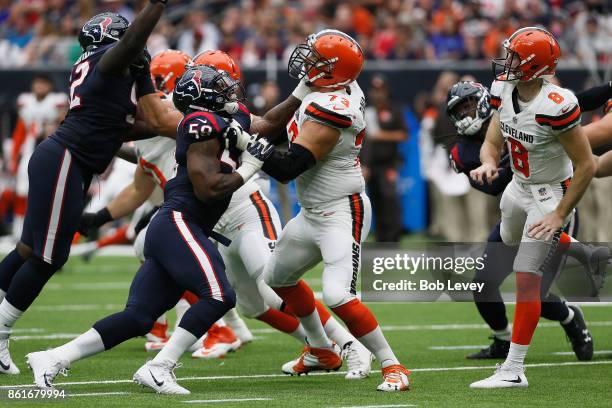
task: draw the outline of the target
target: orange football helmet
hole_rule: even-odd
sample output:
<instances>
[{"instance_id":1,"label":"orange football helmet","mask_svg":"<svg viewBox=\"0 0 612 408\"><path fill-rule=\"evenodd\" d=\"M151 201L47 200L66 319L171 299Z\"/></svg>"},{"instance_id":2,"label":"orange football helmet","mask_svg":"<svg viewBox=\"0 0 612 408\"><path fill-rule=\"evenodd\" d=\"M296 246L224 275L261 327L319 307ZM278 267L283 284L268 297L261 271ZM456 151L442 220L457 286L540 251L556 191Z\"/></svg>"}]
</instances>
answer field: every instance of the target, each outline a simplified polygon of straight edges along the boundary
<instances>
[{"instance_id":1,"label":"orange football helmet","mask_svg":"<svg viewBox=\"0 0 612 408\"><path fill-rule=\"evenodd\" d=\"M194 64L199 65L207 65L226 72L236 81L241 81L241 72L238 65L227 53L217 50L213 51L205 51L197 55L194 59Z\"/></svg>"},{"instance_id":2,"label":"orange football helmet","mask_svg":"<svg viewBox=\"0 0 612 408\"><path fill-rule=\"evenodd\" d=\"M549 32L544 29L536 27L525 27L514 32L509 38L504 41L503 45L506 51L506 58L493 59L492 66L495 79L503 81L527 81L538 78L545 75L554 75L557 64L561 54L560 46L554 36Z\"/></svg>"},{"instance_id":3,"label":"orange football helmet","mask_svg":"<svg viewBox=\"0 0 612 408\"><path fill-rule=\"evenodd\" d=\"M187 67L192 64L191 58L184 52L176 50L165 50L155 55L152 59L150 65L150 70L153 82L157 90L165 94L171 93L174 89L176 81L186 70Z\"/></svg>"},{"instance_id":4,"label":"orange football helmet","mask_svg":"<svg viewBox=\"0 0 612 408\"><path fill-rule=\"evenodd\" d=\"M352 37L338 30L324 30L308 37L306 43L299 44L293 52L289 60L288 67L289 75L294 78L301 79L305 77L310 84L314 86L333 88L349 84L357 78L362 69L364 62L364 55L360 46Z\"/></svg>"}]
</instances>

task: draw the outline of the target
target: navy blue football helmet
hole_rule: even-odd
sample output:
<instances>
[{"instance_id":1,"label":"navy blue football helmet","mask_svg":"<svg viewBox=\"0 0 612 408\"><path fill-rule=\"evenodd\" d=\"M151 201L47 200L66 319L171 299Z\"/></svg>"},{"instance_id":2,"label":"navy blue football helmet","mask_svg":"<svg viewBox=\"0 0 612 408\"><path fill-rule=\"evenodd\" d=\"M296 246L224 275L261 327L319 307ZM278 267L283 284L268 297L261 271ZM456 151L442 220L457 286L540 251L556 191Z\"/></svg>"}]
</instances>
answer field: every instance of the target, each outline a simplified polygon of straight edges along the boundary
<instances>
[{"instance_id":1,"label":"navy blue football helmet","mask_svg":"<svg viewBox=\"0 0 612 408\"><path fill-rule=\"evenodd\" d=\"M471 136L476 134L481 131L484 123L490 118L493 113L491 105L491 96L489 90L480 83L468 81L460 81L452 86L447 95L447 113L459 134Z\"/></svg>"},{"instance_id":2,"label":"navy blue football helmet","mask_svg":"<svg viewBox=\"0 0 612 408\"><path fill-rule=\"evenodd\" d=\"M93 17L87 22L83 26L79 34L79 42L83 51L88 51L93 48L117 42L127 30L129 26L129 21L124 17L116 13L108 12L104 12Z\"/></svg>"},{"instance_id":3,"label":"navy blue football helmet","mask_svg":"<svg viewBox=\"0 0 612 408\"><path fill-rule=\"evenodd\" d=\"M222 114L234 114L237 110L238 104L244 97L244 91L240 82L233 79L227 72L218 70L212 67L204 65L190 66L181 77L176 82L173 94L173 102L176 108L183 113L186 114L196 111L203 111L216 112Z\"/></svg>"}]
</instances>

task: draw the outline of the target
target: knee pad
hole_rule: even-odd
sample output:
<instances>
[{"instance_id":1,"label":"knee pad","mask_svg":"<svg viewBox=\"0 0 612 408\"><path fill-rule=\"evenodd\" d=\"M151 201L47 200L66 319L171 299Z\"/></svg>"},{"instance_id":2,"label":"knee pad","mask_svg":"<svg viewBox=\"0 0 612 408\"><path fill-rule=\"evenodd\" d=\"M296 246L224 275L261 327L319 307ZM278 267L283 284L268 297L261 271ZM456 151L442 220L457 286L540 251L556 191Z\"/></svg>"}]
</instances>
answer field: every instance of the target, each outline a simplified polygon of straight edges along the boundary
<instances>
[{"instance_id":1,"label":"knee pad","mask_svg":"<svg viewBox=\"0 0 612 408\"><path fill-rule=\"evenodd\" d=\"M326 282L323 287L323 301L328 307L333 308L338 307L342 305L347 303L356 298L356 296L348 291L348 289L338 284L334 283Z\"/></svg>"}]
</instances>

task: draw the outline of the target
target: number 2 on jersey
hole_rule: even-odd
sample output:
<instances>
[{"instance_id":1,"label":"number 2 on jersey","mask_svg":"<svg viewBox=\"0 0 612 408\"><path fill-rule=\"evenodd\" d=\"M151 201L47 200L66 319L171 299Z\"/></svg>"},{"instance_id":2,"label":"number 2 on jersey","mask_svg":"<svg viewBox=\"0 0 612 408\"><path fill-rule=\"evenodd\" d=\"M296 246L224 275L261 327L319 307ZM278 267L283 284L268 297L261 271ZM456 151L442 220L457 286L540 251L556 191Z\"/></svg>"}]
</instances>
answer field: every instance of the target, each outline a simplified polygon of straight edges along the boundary
<instances>
[{"instance_id":1,"label":"number 2 on jersey","mask_svg":"<svg viewBox=\"0 0 612 408\"><path fill-rule=\"evenodd\" d=\"M528 152L526 148L517 140L508 137L508 139L510 146L510 152L513 164L513 167L524 175L524 177L529 178L530 172L528 157Z\"/></svg>"},{"instance_id":2,"label":"number 2 on jersey","mask_svg":"<svg viewBox=\"0 0 612 408\"><path fill-rule=\"evenodd\" d=\"M79 95L75 91L78 86L82 84L85 78L88 73L90 65L88 61L84 61L78 65L74 70L74 74L72 74L76 77L72 80L70 87L70 109L81 106L81 99Z\"/></svg>"}]
</instances>

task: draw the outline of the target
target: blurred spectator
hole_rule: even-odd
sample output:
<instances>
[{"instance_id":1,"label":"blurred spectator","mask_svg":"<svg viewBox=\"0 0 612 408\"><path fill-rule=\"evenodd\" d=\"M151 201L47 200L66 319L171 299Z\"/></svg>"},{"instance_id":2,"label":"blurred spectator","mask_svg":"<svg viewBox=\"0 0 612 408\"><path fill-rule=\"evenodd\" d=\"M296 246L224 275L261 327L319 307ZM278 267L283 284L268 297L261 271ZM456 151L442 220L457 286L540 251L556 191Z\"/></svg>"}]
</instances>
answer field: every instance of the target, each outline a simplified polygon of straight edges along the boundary
<instances>
[{"instance_id":1,"label":"blurred spectator","mask_svg":"<svg viewBox=\"0 0 612 408\"><path fill-rule=\"evenodd\" d=\"M178 40L178 49L192 56L194 56L204 51L218 49L219 41L219 32L216 26L209 21L205 12L200 10L196 10L186 15L185 18L187 28L183 31Z\"/></svg>"},{"instance_id":2,"label":"blurred spectator","mask_svg":"<svg viewBox=\"0 0 612 408\"><path fill-rule=\"evenodd\" d=\"M400 104L394 103L390 96L389 88L385 78L380 75L375 75L371 81L367 101L371 104L366 109L365 114L367 129L362 156L363 172L367 182L368 191L372 204L376 225L376 241L381 242L398 242L402 233L401 214L401 208L397 190L398 168L403 160L399 151L399 144L407 139L407 127Z\"/></svg>"}]
</instances>

